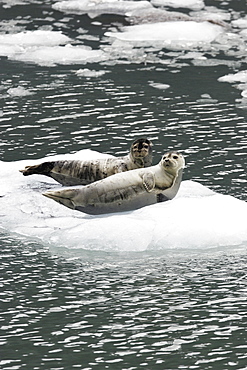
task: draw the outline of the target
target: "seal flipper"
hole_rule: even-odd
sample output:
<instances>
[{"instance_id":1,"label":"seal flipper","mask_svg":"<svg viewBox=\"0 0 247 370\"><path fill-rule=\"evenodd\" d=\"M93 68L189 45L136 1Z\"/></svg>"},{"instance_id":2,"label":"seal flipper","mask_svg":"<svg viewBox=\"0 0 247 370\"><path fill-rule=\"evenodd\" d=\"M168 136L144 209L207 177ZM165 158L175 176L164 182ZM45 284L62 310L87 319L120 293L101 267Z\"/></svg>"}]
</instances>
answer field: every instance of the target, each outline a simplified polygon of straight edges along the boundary
<instances>
[{"instance_id":1,"label":"seal flipper","mask_svg":"<svg viewBox=\"0 0 247 370\"><path fill-rule=\"evenodd\" d=\"M43 175L50 176L50 173L54 167L55 163L56 162L44 162L44 163L37 165L30 166L26 166L24 169L19 171L19 172L23 173L24 176L28 176L34 174L39 174Z\"/></svg>"},{"instance_id":2,"label":"seal flipper","mask_svg":"<svg viewBox=\"0 0 247 370\"><path fill-rule=\"evenodd\" d=\"M157 195L157 202L162 202L173 199L176 195L180 187L180 186L182 179L183 172L183 168L180 168L178 171L176 178L174 180L173 185L169 188L165 190Z\"/></svg>"},{"instance_id":3,"label":"seal flipper","mask_svg":"<svg viewBox=\"0 0 247 370\"><path fill-rule=\"evenodd\" d=\"M49 191L45 193L43 193L43 195L54 200L55 201L65 206L74 210L75 208L76 210L76 206L73 200L73 198L77 195L77 191L72 189L67 189L69 190L53 191Z\"/></svg>"},{"instance_id":4,"label":"seal flipper","mask_svg":"<svg viewBox=\"0 0 247 370\"><path fill-rule=\"evenodd\" d=\"M154 176L152 172L148 172L144 174L142 180L143 178L143 185L145 189L147 192L151 192L154 189L155 185L155 180Z\"/></svg>"}]
</instances>

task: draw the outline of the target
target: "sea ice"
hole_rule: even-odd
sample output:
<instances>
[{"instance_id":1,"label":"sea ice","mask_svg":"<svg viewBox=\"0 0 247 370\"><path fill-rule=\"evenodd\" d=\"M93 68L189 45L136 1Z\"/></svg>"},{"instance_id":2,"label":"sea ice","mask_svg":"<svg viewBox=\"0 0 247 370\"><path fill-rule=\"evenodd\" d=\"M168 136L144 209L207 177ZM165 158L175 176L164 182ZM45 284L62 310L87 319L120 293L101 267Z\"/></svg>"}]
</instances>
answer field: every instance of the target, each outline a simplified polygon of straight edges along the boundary
<instances>
[{"instance_id":1,"label":"sea ice","mask_svg":"<svg viewBox=\"0 0 247 370\"><path fill-rule=\"evenodd\" d=\"M23 53L11 55L9 59L17 60L25 62L30 62L35 63L40 65L53 66L57 64L78 64L93 63L103 61L108 59L108 57L103 51L99 50L94 50L89 47L79 46L73 46L69 44L65 46L54 46L27 48Z\"/></svg>"},{"instance_id":2,"label":"sea ice","mask_svg":"<svg viewBox=\"0 0 247 370\"><path fill-rule=\"evenodd\" d=\"M22 86L18 86L18 87L9 88L7 91L7 92L10 96L17 97L28 96L33 94L33 92L31 92L31 91L27 89Z\"/></svg>"},{"instance_id":3,"label":"sea ice","mask_svg":"<svg viewBox=\"0 0 247 370\"><path fill-rule=\"evenodd\" d=\"M26 62L30 62L42 65L51 66L58 64L76 64L81 63L83 64L91 62L98 62L108 59L107 55L101 50L93 50L92 48L81 45L72 45L68 43L72 40L60 32L52 31L37 30L35 31L28 31L11 34L4 34L0 35L0 55L6 56L10 59Z\"/></svg>"},{"instance_id":4,"label":"sea ice","mask_svg":"<svg viewBox=\"0 0 247 370\"><path fill-rule=\"evenodd\" d=\"M230 74L223 76L218 79L219 82L230 82L228 83L242 82L247 83L247 70L243 70L243 71L238 72L234 74Z\"/></svg>"},{"instance_id":5,"label":"sea ice","mask_svg":"<svg viewBox=\"0 0 247 370\"><path fill-rule=\"evenodd\" d=\"M155 46L157 43L169 48L190 48L194 46L197 46L203 43L210 43L216 39L223 31L223 27L207 22L182 21L172 22L162 22L129 26L123 27L122 32L106 32L106 36L133 43L135 44L142 44Z\"/></svg>"},{"instance_id":6,"label":"sea ice","mask_svg":"<svg viewBox=\"0 0 247 370\"><path fill-rule=\"evenodd\" d=\"M84 69L80 69L77 71L76 72L77 75L83 77L91 78L92 77L100 77L107 73L107 71L103 70L98 71L94 70L90 70L86 68Z\"/></svg>"},{"instance_id":7,"label":"sea ice","mask_svg":"<svg viewBox=\"0 0 247 370\"><path fill-rule=\"evenodd\" d=\"M149 85L153 87L161 90L165 90L169 88L170 86L171 85L161 83L149 82Z\"/></svg>"},{"instance_id":8,"label":"sea ice","mask_svg":"<svg viewBox=\"0 0 247 370\"><path fill-rule=\"evenodd\" d=\"M62 12L80 14L88 14L92 18L96 17L102 14L114 14L126 16L127 15L131 15L132 12L138 10L140 11L144 9L150 8L153 6L149 2L144 0L138 1L109 0L96 0L92 1L88 0L69 0L67 1L63 1L57 2L52 5L53 9L58 10Z\"/></svg>"},{"instance_id":9,"label":"sea ice","mask_svg":"<svg viewBox=\"0 0 247 370\"><path fill-rule=\"evenodd\" d=\"M167 6L175 8L183 8L198 9L202 9L205 5L203 0L151 0L151 3L156 6Z\"/></svg>"},{"instance_id":10,"label":"sea ice","mask_svg":"<svg viewBox=\"0 0 247 370\"><path fill-rule=\"evenodd\" d=\"M70 38L64 35L59 31L34 30L35 31L25 31L17 33L11 34L0 34L0 45L9 45L30 46L34 45L36 46L40 45L45 46L50 46L54 45L65 44L72 40ZM1 48L0 51L1 54Z\"/></svg>"},{"instance_id":11,"label":"sea ice","mask_svg":"<svg viewBox=\"0 0 247 370\"><path fill-rule=\"evenodd\" d=\"M130 212L96 216L92 216L68 209L42 196L44 191L61 187L54 180L38 175L25 177L18 171L26 166L54 159L81 159L100 158L108 156L89 150L83 150L74 154L42 158L38 160L29 160L13 162L0 162L0 168L2 180L0 184L0 228L29 238L38 240L45 245L78 249L114 251L144 251L150 249L158 249L191 248L197 250L206 250L214 247L224 249L225 247L247 245L247 225L246 221L247 209L247 203L231 196L219 194L196 182L183 180L178 195L171 201L160 203Z\"/></svg>"}]
</instances>

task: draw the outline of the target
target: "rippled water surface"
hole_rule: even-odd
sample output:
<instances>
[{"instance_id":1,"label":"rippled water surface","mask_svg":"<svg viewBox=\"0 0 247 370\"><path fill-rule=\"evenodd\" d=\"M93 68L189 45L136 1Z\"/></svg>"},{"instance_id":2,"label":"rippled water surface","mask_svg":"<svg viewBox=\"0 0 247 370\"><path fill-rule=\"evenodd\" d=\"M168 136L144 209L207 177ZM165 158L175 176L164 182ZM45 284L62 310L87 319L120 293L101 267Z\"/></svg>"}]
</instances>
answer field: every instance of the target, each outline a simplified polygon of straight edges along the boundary
<instances>
[{"instance_id":1,"label":"rippled water surface","mask_svg":"<svg viewBox=\"0 0 247 370\"><path fill-rule=\"evenodd\" d=\"M1 280L2 285L1 304L1 342L3 350L1 357L1 368L6 369L28 368L33 369L67 369L71 368L92 369L138 369L143 368L154 369L245 369L247 360L246 349L246 256L241 254L199 255L186 256L181 254L155 255L146 254L138 255L97 255L82 253L78 261L54 256L34 243L14 240L7 235L2 237L4 244L1 254Z\"/></svg>"},{"instance_id":2,"label":"rippled water surface","mask_svg":"<svg viewBox=\"0 0 247 370\"><path fill-rule=\"evenodd\" d=\"M195 1L196 5L173 8L153 2L155 9L180 12L179 17L174 15L165 20L175 20L169 40L137 39L129 25L143 26L141 34L149 30L147 21L151 19L157 33L156 25L168 14L147 14L144 8L135 13L112 5L111 14L99 13L105 3L97 3L94 12L79 8L65 10L62 4L51 1L5 0L0 2L0 155L2 161L15 162L26 159L36 159L55 154L74 153L82 149L91 149L115 155L126 155L134 138L145 136L152 140L154 147L154 163L158 163L164 151L172 149L181 151L187 160L183 179L196 181L213 190L246 202L247 134L246 112L247 104L246 40L247 36L246 1ZM2 221L0 238L1 300L0 319L1 369L155 369L170 370L187 369L238 370L247 368L246 303L246 244L239 246L214 247L203 250L175 249L132 252L140 249L134 245L127 246L128 252L114 249L110 252L87 251L79 244L74 249L54 243L49 246L36 238L25 237L7 232ZM198 40L175 37L176 30L186 26L190 21ZM234 224L235 216L226 208L226 213ZM206 26L204 35L198 32L200 25ZM41 216L47 211L38 204ZM184 222L178 213L177 223ZM184 24L178 20L187 18Z\"/></svg>"}]
</instances>

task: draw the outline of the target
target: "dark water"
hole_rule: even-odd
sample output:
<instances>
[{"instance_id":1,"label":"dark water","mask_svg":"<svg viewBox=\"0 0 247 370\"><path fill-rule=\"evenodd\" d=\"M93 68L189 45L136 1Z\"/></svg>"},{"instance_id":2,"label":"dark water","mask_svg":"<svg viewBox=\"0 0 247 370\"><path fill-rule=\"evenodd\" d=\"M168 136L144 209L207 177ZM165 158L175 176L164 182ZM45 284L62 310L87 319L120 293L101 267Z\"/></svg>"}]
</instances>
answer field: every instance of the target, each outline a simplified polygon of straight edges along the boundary
<instances>
[{"instance_id":1,"label":"dark water","mask_svg":"<svg viewBox=\"0 0 247 370\"><path fill-rule=\"evenodd\" d=\"M200 369L226 370L231 369L247 369L246 340L246 270L247 262L244 247L240 250L229 247L224 250L188 251L124 253L118 252L106 253L47 246L3 231L0 237L1 275L0 310L1 344L0 369L9 369ZM47 155L74 152L87 148L118 155L127 153L131 142L138 136L148 136L154 143L154 163L158 162L162 153L168 149L180 150L185 155L187 164L184 179L195 180L214 190L246 201L247 142L246 101L238 84L245 82L225 83L218 81L220 77L246 70L246 49L239 40L232 43L216 44L208 50L197 49L205 58L185 57L188 50L145 49L111 51L112 60L92 63L67 63L50 66L24 62L4 56L0 57L0 98L1 161L16 161L29 158L42 158ZM87 15L67 14L53 10L51 1L17 2L5 1L0 4L0 34L16 33L25 30L46 30L61 31L76 43L83 43L94 48L110 46L103 33L128 22L118 15L105 15L92 20ZM229 12L230 19L226 23L245 17L246 1L205 1L206 11L216 13ZM106 72L98 77L86 77L77 73L80 68ZM182 9L184 14L189 14L189 10ZM168 89L157 84L167 84Z\"/></svg>"},{"instance_id":2,"label":"dark water","mask_svg":"<svg viewBox=\"0 0 247 370\"><path fill-rule=\"evenodd\" d=\"M84 254L77 262L64 258L52 256L47 250L33 243L15 240L7 235L2 237L4 244L1 255L1 282L3 287L1 297L1 342L3 350L1 357L1 368L6 369L26 368L31 369L138 369L142 368L157 369L245 369L247 360L246 345L246 256L235 254L190 256L180 255L152 255L148 254L136 255L90 255Z\"/></svg>"}]
</instances>

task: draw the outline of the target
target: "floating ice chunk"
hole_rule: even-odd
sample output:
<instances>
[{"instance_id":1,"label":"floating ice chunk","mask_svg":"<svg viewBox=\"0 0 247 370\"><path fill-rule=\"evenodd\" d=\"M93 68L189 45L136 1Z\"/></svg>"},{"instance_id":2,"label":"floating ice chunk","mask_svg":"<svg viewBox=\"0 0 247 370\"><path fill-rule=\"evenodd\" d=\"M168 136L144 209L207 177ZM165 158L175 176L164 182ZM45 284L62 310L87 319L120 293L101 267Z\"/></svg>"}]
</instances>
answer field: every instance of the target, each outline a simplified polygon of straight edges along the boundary
<instances>
[{"instance_id":1,"label":"floating ice chunk","mask_svg":"<svg viewBox=\"0 0 247 370\"><path fill-rule=\"evenodd\" d=\"M92 18L96 17L102 14L114 14L126 16L127 15L131 15L132 12L138 10L140 11L144 9L150 8L153 6L149 2L144 0L140 1L134 1L112 0L97 0L93 1L87 0L70 0L68 1L62 1L55 3L52 7L56 10L63 12L79 14L88 14Z\"/></svg>"},{"instance_id":2,"label":"floating ice chunk","mask_svg":"<svg viewBox=\"0 0 247 370\"><path fill-rule=\"evenodd\" d=\"M17 86L19 87L9 88L7 91L7 92L10 96L17 97L28 96L33 94L34 93L29 90L21 86Z\"/></svg>"},{"instance_id":3,"label":"floating ice chunk","mask_svg":"<svg viewBox=\"0 0 247 370\"><path fill-rule=\"evenodd\" d=\"M175 8L183 8L198 9L202 9L205 5L203 0L151 0L151 3L155 5L156 6L167 6Z\"/></svg>"},{"instance_id":4,"label":"floating ice chunk","mask_svg":"<svg viewBox=\"0 0 247 370\"><path fill-rule=\"evenodd\" d=\"M247 203L233 197L219 194L198 183L191 181L183 181L177 197L171 201L155 204L135 211L109 215L91 216L68 209L42 196L43 191L58 187L53 180L48 178L42 179L38 176L24 177L18 170L27 165L47 160L81 158L88 159L102 156L102 154L87 150L75 154L44 158L34 161L0 162L1 179L0 186L0 227L14 233L37 239L47 245L79 249L114 251L142 251L150 249L161 249L184 248L205 249L215 247L223 248L235 245L247 245L247 225L246 221Z\"/></svg>"},{"instance_id":5,"label":"floating ice chunk","mask_svg":"<svg viewBox=\"0 0 247 370\"><path fill-rule=\"evenodd\" d=\"M98 77L102 76L108 72L108 71L103 70L99 71L94 70L90 70L86 68L87 69L80 69L75 73L79 76L92 78L90 77Z\"/></svg>"},{"instance_id":6,"label":"floating ice chunk","mask_svg":"<svg viewBox=\"0 0 247 370\"><path fill-rule=\"evenodd\" d=\"M241 71L234 74L230 74L223 76L219 78L218 79L219 82L227 82L231 83L238 82L242 82L247 83L247 70L243 70L245 71Z\"/></svg>"},{"instance_id":7,"label":"floating ice chunk","mask_svg":"<svg viewBox=\"0 0 247 370\"><path fill-rule=\"evenodd\" d=\"M70 64L97 62L108 59L105 53L100 50L93 50L89 47L81 46L73 46L67 43L72 40L60 32L36 30L38 31L27 31L14 34L8 34L0 35L0 55L8 56L10 59L27 62L31 62L43 65ZM58 46L62 44L68 44L64 46Z\"/></svg>"},{"instance_id":8,"label":"floating ice chunk","mask_svg":"<svg viewBox=\"0 0 247 370\"><path fill-rule=\"evenodd\" d=\"M1 0L1 1L4 5L3 4L3 8L10 8L11 6L22 5L26 5L26 1L24 0L25 1L19 0Z\"/></svg>"},{"instance_id":9,"label":"floating ice chunk","mask_svg":"<svg viewBox=\"0 0 247 370\"><path fill-rule=\"evenodd\" d=\"M171 85L161 83L149 82L149 85L153 87L158 89L165 90L169 88L170 86Z\"/></svg>"},{"instance_id":10,"label":"floating ice chunk","mask_svg":"<svg viewBox=\"0 0 247 370\"><path fill-rule=\"evenodd\" d=\"M233 21L232 22L231 24L235 27L242 28L247 28L247 16L243 17L245 18L241 18Z\"/></svg>"},{"instance_id":11,"label":"floating ice chunk","mask_svg":"<svg viewBox=\"0 0 247 370\"><path fill-rule=\"evenodd\" d=\"M244 89L241 93L241 95L245 98L247 98L247 88L245 91Z\"/></svg>"},{"instance_id":12,"label":"floating ice chunk","mask_svg":"<svg viewBox=\"0 0 247 370\"><path fill-rule=\"evenodd\" d=\"M49 66L53 66L57 64L81 64L97 62L103 61L108 59L108 57L103 51L99 50L93 50L89 47L81 46L73 46L69 44L65 46L54 46L27 48L23 53L11 55L10 59L26 62L30 62L35 63L41 65Z\"/></svg>"},{"instance_id":13,"label":"floating ice chunk","mask_svg":"<svg viewBox=\"0 0 247 370\"><path fill-rule=\"evenodd\" d=\"M215 40L219 34L223 32L222 26L215 25L207 22L198 23L193 21L178 21L176 22L162 22L129 26L123 27L123 32L106 32L106 35L120 40L131 42L135 44L156 45L156 43L161 44L166 47L179 48L189 48L193 46L197 46L203 43L209 43Z\"/></svg>"},{"instance_id":14,"label":"floating ice chunk","mask_svg":"<svg viewBox=\"0 0 247 370\"><path fill-rule=\"evenodd\" d=\"M26 31L13 34L0 34L0 45L17 45L25 46L36 45L34 46L43 45L49 46L56 45L65 44L72 40L70 38L64 35L59 31L53 31L38 30L34 31ZM0 49L0 55L1 53L1 47Z\"/></svg>"}]
</instances>

